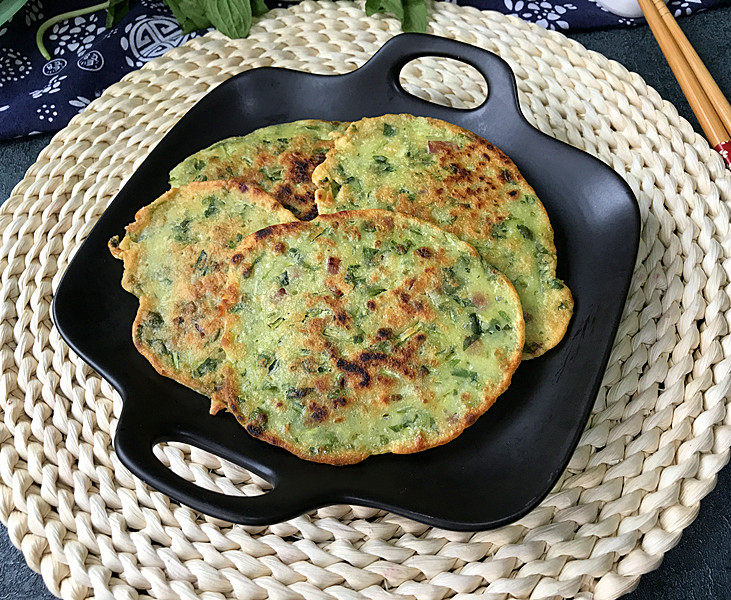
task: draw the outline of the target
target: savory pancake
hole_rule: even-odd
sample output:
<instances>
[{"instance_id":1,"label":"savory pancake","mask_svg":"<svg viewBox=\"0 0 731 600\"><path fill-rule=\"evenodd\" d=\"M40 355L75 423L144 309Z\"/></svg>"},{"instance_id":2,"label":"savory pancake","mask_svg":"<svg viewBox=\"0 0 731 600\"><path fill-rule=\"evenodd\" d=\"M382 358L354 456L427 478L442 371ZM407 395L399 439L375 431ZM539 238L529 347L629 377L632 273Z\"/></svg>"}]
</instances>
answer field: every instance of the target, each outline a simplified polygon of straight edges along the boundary
<instances>
[{"instance_id":1,"label":"savory pancake","mask_svg":"<svg viewBox=\"0 0 731 600\"><path fill-rule=\"evenodd\" d=\"M415 452L446 443L475 421L507 387L519 363L524 340L524 324L519 298L507 278L484 262L474 248L429 223L389 211L369 210L322 215L313 221L270 226L247 237L233 254L222 306L226 312L223 345L227 358L224 387L214 395L224 401L251 435L284 448L305 459L332 464L353 464L372 454Z\"/></svg>"},{"instance_id":2,"label":"savory pancake","mask_svg":"<svg viewBox=\"0 0 731 600\"><path fill-rule=\"evenodd\" d=\"M314 171L313 179L319 188L316 194L319 213L366 208L382 208L401 212L429 221L474 246L487 262L505 274L515 286L524 310L526 338L523 359L539 356L557 344L564 335L573 311L573 299L567 286L556 277L556 254L550 222L543 206L511 160L493 145L469 131L439 120L408 115L385 115L352 123L341 136L336 136L334 148Z\"/></svg>"},{"instance_id":3,"label":"savory pancake","mask_svg":"<svg viewBox=\"0 0 731 600\"><path fill-rule=\"evenodd\" d=\"M139 297L139 309L133 325L133 339L136 347L159 372L209 397L221 383L221 369L225 356L221 346L223 320L218 308L228 266L236 248L247 235L265 226L294 220L294 216L264 192L240 181L194 183L169 191L149 205L139 210L121 242L115 237L110 242L110 250L114 256L124 261L123 288ZM211 412L215 413L220 407L212 402Z\"/></svg>"},{"instance_id":4,"label":"savory pancake","mask_svg":"<svg viewBox=\"0 0 731 600\"><path fill-rule=\"evenodd\" d=\"M261 128L245 136L228 138L194 154L174 168L170 174L171 187L178 187L193 181L218 180L240 178L258 186L269 193L301 220L313 219L317 214L311 177L313 169L324 160L326 153L332 146L330 134L344 129L345 124L316 120L303 120Z\"/></svg>"}]
</instances>

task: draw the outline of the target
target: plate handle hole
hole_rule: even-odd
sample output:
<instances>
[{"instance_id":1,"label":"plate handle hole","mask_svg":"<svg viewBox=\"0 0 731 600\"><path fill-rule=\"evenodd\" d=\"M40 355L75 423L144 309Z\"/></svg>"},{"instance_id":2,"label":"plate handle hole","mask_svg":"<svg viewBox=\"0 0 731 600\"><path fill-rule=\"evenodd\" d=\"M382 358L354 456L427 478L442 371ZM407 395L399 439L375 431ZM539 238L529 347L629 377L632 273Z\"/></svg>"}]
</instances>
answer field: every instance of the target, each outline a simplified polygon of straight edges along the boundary
<instances>
[{"instance_id":1,"label":"plate handle hole","mask_svg":"<svg viewBox=\"0 0 731 600\"><path fill-rule=\"evenodd\" d=\"M473 109L484 103L488 95L488 87L484 76L475 68L461 61L450 58L429 56L414 59L405 64L399 74L399 82L406 92L421 99L437 104L458 109ZM473 86L478 83L478 90Z\"/></svg>"},{"instance_id":2,"label":"plate handle hole","mask_svg":"<svg viewBox=\"0 0 731 600\"><path fill-rule=\"evenodd\" d=\"M255 473L207 451L187 443L170 441L156 444L152 450L159 461L177 475L193 483L199 487L231 496L255 496L267 493L273 489L270 482Z\"/></svg>"}]
</instances>

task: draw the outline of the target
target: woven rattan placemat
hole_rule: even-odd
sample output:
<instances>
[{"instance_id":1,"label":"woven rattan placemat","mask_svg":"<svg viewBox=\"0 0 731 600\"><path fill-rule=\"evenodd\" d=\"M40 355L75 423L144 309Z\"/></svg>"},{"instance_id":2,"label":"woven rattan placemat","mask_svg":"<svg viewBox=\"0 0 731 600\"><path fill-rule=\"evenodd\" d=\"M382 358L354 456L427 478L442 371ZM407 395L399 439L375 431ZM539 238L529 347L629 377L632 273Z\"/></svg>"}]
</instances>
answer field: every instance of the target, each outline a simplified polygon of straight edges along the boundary
<instances>
[{"instance_id":1,"label":"woven rattan placemat","mask_svg":"<svg viewBox=\"0 0 731 600\"><path fill-rule=\"evenodd\" d=\"M515 524L483 533L458 533L439 530L368 508L333 506L268 528L233 526L201 516L141 483L120 464L111 446L120 397L61 342L48 314L53 291L71 256L116 192L165 132L207 91L233 74L249 68L273 65L321 73L341 73L359 66L399 29L396 20L364 16L361 3L307 1L290 9L273 11L256 25L248 39L233 41L214 33L190 41L114 84L52 140L0 210L0 340L0 401L0 517L33 569L40 571L52 592L66 599L337 599L414 597L423 600L474 594L489 598L616 598L634 587L642 574L655 568L696 515L700 501L714 486L717 472L728 461L731 436L728 413L731 349L729 300L731 175L708 145L641 77L557 34L503 15L441 3L434 5L430 32L478 45L501 55L515 69L524 113L541 130L598 156L628 180L640 203L644 226L635 276L612 356L589 425L566 472L542 505ZM187 479L232 493L260 493L264 482L244 470L177 443L159 449L159 456ZM410 65L404 73L409 89L443 103L474 104L482 92L467 68L431 60Z\"/></svg>"}]
</instances>

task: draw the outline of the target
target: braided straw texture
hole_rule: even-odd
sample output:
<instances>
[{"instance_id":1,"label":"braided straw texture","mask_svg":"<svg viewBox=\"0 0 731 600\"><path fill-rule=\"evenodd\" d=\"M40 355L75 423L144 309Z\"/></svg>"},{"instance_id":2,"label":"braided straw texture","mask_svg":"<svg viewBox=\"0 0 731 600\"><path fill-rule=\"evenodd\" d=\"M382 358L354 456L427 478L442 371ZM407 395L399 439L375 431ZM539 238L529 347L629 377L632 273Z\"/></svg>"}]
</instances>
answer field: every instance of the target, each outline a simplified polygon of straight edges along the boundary
<instances>
[{"instance_id":1,"label":"braided straw texture","mask_svg":"<svg viewBox=\"0 0 731 600\"><path fill-rule=\"evenodd\" d=\"M268 528L235 526L202 516L146 486L122 467L111 446L121 402L114 390L61 342L48 314L53 292L74 252L117 191L176 120L216 84L245 69L273 65L321 73L342 73L362 65L399 27L394 19L364 16L362 4L308 1L260 20L248 39L232 41L214 33L190 41L114 84L52 140L0 210L0 373L0 515L13 540L53 593L65 599L182 599L431 600L478 595L489 600L558 598L613 599L633 589L642 574L656 568L697 513L700 500L714 487L717 473L728 460L731 437L728 400L731 347L729 298L731 174L701 137L637 75L560 35L503 15L441 3L433 6L431 32L492 50L508 61L516 73L524 113L538 129L598 156L626 179L640 202L643 226L636 272L610 362L589 423L569 467L545 502L517 523L484 533L458 533L435 529L385 512L360 507L332 506ZM156 448L159 458L182 476L203 486L235 494L261 494L267 483L242 469L187 445L171 444ZM409 65L404 76L409 88L434 100L461 106L476 104L483 93L469 68L427 60Z\"/></svg>"}]
</instances>

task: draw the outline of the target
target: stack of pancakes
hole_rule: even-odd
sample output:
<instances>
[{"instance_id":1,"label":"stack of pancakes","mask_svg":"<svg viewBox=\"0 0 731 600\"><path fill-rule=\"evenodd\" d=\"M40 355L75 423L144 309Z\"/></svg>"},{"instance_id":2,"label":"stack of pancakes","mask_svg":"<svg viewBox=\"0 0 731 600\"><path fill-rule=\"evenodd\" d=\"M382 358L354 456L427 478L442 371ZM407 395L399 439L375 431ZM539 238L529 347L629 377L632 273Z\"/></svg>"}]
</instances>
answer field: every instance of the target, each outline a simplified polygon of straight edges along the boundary
<instances>
[{"instance_id":1,"label":"stack of pancakes","mask_svg":"<svg viewBox=\"0 0 731 600\"><path fill-rule=\"evenodd\" d=\"M508 157L476 134L439 120L405 115L385 115L348 124L309 120L263 128L245 136L224 140L187 158L170 173L171 190L138 212L123 239L109 242L113 254L124 261L123 287L141 300L132 331L135 345L157 371L211 398L211 413L226 407L251 435L287 449L305 459L334 464L353 464L372 454L415 452L446 443L475 421L507 387L521 359L536 358L556 345L565 333L573 308L571 292L556 276L556 254L551 226L544 207Z\"/></svg>"}]
</instances>

